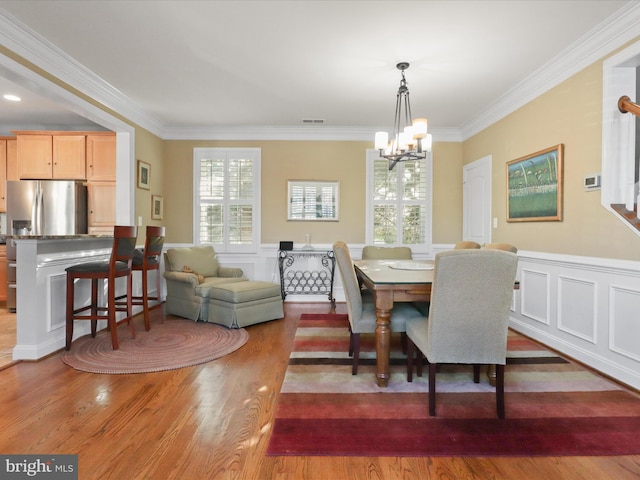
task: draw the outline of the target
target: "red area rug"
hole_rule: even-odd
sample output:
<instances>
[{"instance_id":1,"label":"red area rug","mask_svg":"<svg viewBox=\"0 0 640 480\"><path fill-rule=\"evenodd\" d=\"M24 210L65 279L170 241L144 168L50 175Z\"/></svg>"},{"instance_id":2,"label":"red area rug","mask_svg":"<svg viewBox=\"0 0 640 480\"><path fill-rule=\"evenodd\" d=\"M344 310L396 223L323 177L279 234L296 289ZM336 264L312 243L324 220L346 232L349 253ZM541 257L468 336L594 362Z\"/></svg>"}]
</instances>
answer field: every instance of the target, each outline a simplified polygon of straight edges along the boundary
<instances>
[{"instance_id":1,"label":"red area rug","mask_svg":"<svg viewBox=\"0 0 640 480\"><path fill-rule=\"evenodd\" d=\"M94 373L117 374L145 373L176 369L208 362L226 355L242 347L248 341L248 332L243 329L230 329L214 324L183 319L172 319L166 318L164 323L153 323L149 331L137 327L135 340L131 338L128 325L124 324L118 327L119 339L119 350L112 349L110 332L103 330L93 338L89 334L74 341L69 351L64 351L62 361L77 370Z\"/></svg>"},{"instance_id":2,"label":"red area rug","mask_svg":"<svg viewBox=\"0 0 640 480\"><path fill-rule=\"evenodd\" d=\"M437 417L428 417L427 376L406 383L406 365L397 341L392 351L390 387L383 389L375 384L375 352L373 335L363 337L361 360L358 376L352 376L348 353L348 321L346 315L305 314L301 317L280 396L268 451L269 455L408 456L553 456L576 455L587 456L640 454L640 397L623 389L616 384L556 355L515 332L510 332L505 380L506 420L495 418L495 393L486 376L482 374L480 384L473 384L471 368L463 366L443 366L437 377Z\"/></svg>"}]
</instances>

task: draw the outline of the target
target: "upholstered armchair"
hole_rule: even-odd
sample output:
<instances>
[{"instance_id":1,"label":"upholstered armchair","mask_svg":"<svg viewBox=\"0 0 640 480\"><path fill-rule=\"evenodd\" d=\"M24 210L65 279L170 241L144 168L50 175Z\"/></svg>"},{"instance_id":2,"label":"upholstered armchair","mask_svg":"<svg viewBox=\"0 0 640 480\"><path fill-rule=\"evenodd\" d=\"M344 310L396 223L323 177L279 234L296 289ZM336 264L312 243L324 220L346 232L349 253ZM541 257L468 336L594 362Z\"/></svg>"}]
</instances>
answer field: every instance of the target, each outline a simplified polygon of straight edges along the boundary
<instances>
[{"instance_id":1,"label":"upholstered armchair","mask_svg":"<svg viewBox=\"0 0 640 480\"><path fill-rule=\"evenodd\" d=\"M167 314L172 314L195 320L206 320L209 301L210 287L217 285L246 281L241 268L226 267L219 265L213 246L195 246L193 247L167 249L164 255L164 277L166 281L167 293L165 306Z\"/></svg>"},{"instance_id":2,"label":"upholstered armchair","mask_svg":"<svg viewBox=\"0 0 640 480\"><path fill-rule=\"evenodd\" d=\"M407 380L412 381L414 351L417 346L420 361L423 354L429 363L429 414L434 417L436 410L436 373L438 364L473 364L473 381L479 383L479 369L481 364L496 365L496 405L498 417L504 419L504 368L506 360L508 325L518 258L514 253L500 250L478 249L464 249L438 253L435 258L434 276L428 320L408 320L406 324L407 342ZM418 375L422 374L419 366Z\"/></svg>"},{"instance_id":3,"label":"upholstered armchair","mask_svg":"<svg viewBox=\"0 0 640 480\"><path fill-rule=\"evenodd\" d=\"M482 246L478 243L473 241L460 241L455 244L454 249L458 250L459 249L480 249L481 247Z\"/></svg>"}]
</instances>

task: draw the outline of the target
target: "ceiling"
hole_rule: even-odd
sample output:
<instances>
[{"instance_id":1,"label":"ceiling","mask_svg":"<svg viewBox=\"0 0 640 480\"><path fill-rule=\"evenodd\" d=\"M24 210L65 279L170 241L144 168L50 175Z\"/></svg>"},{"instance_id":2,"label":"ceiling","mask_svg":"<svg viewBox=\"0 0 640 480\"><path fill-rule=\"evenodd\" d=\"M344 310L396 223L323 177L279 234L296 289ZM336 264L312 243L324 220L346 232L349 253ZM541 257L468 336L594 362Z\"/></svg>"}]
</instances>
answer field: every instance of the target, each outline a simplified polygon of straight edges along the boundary
<instances>
[{"instance_id":1,"label":"ceiling","mask_svg":"<svg viewBox=\"0 0 640 480\"><path fill-rule=\"evenodd\" d=\"M406 74L414 116L428 116L430 129L457 129L489 108L507 92L600 27L607 18L632 2L580 0L420 1L138 1L118 0L68 1L0 0L0 14L32 30L67 56L105 81L112 92L165 128L193 128L301 126L304 119L323 120L321 127L352 127L391 128L400 73L394 66L401 60L412 63ZM25 85L1 78L0 95L0 125L80 126L88 120L57 106ZM23 103L7 104L1 95L10 92L24 97Z\"/></svg>"}]
</instances>

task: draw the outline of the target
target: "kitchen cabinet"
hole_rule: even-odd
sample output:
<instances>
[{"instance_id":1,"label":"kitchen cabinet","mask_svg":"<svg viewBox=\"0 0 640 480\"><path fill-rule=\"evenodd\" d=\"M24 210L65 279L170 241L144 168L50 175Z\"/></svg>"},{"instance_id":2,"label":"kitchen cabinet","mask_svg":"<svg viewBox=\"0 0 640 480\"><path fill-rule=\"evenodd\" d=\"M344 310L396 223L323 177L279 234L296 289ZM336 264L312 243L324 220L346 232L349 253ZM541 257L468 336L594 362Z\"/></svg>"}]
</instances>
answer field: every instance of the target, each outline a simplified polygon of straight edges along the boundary
<instances>
[{"instance_id":1,"label":"kitchen cabinet","mask_svg":"<svg viewBox=\"0 0 640 480\"><path fill-rule=\"evenodd\" d=\"M63 132L53 134L46 132L15 132L17 139L18 178L23 179L86 179L86 135L82 134Z\"/></svg>"},{"instance_id":2,"label":"kitchen cabinet","mask_svg":"<svg viewBox=\"0 0 640 480\"><path fill-rule=\"evenodd\" d=\"M0 212L6 212L6 184L7 180L13 180L9 176L10 170L16 168L16 158L15 154L16 150L15 145L16 142L15 137L8 137L0 136Z\"/></svg>"},{"instance_id":3,"label":"kitchen cabinet","mask_svg":"<svg viewBox=\"0 0 640 480\"><path fill-rule=\"evenodd\" d=\"M7 160L7 140L0 137L0 212L6 212L6 182Z\"/></svg>"},{"instance_id":4,"label":"kitchen cabinet","mask_svg":"<svg viewBox=\"0 0 640 480\"><path fill-rule=\"evenodd\" d=\"M0 302L6 302L7 298L7 262L6 245L0 245Z\"/></svg>"},{"instance_id":5,"label":"kitchen cabinet","mask_svg":"<svg viewBox=\"0 0 640 480\"><path fill-rule=\"evenodd\" d=\"M110 133L106 134L99 134L88 134L86 138L86 173L88 181L116 181L116 139L115 134Z\"/></svg>"},{"instance_id":6,"label":"kitchen cabinet","mask_svg":"<svg viewBox=\"0 0 640 480\"><path fill-rule=\"evenodd\" d=\"M113 234L113 226L115 225L116 207L116 187L115 182L88 182L88 234L99 234L106 233Z\"/></svg>"},{"instance_id":7,"label":"kitchen cabinet","mask_svg":"<svg viewBox=\"0 0 640 480\"><path fill-rule=\"evenodd\" d=\"M14 181L19 180L18 172L17 159L17 139L14 137L8 137L6 140L6 152L7 156L6 161L6 181Z\"/></svg>"}]
</instances>

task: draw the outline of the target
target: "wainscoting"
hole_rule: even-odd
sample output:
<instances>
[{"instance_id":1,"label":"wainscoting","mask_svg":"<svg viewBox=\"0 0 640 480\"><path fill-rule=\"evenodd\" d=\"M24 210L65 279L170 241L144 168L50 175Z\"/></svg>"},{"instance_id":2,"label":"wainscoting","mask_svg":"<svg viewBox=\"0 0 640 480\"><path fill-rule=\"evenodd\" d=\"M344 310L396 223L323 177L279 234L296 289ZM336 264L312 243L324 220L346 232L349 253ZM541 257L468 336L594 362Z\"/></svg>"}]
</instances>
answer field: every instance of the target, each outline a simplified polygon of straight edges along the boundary
<instances>
[{"instance_id":1,"label":"wainscoting","mask_svg":"<svg viewBox=\"0 0 640 480\"><path fill-rule=\"evenodd\" d=\"M523 251L519 253L519 274L521 289L515 294L511 323L512 328L539 341L636 389L640 389L640 263L608 259L570 256Z\"/></svg>"},{"instance_id":2,"label":"wainscoting","mask_svg":"<svg viewBox=\"0 0 640 480\"><path fill-rule=\"evenodd\" d=\"M518 278L521 282L520 289L514 293L511 320L512 328L621 382L640 391L640 262L553 254L529 251L519 251ZM258 254L219 254L221 265L241 267L249 279L279 282L277 263L277 245L264 245ZM339 274L336 270L334 296L339 303L345 300ZM297 296L289 295L286 302L316 302L316 296ZM432 258L439 251L451 249L453 245L434 245L432 256L415 255L416 258ZM359 259L364 245L350 245L352 258ZM317 296L317 302L328 302L327 296ZM318 248L331 249L331 245L314 245Z\"/></svg>"}]
</instances>

